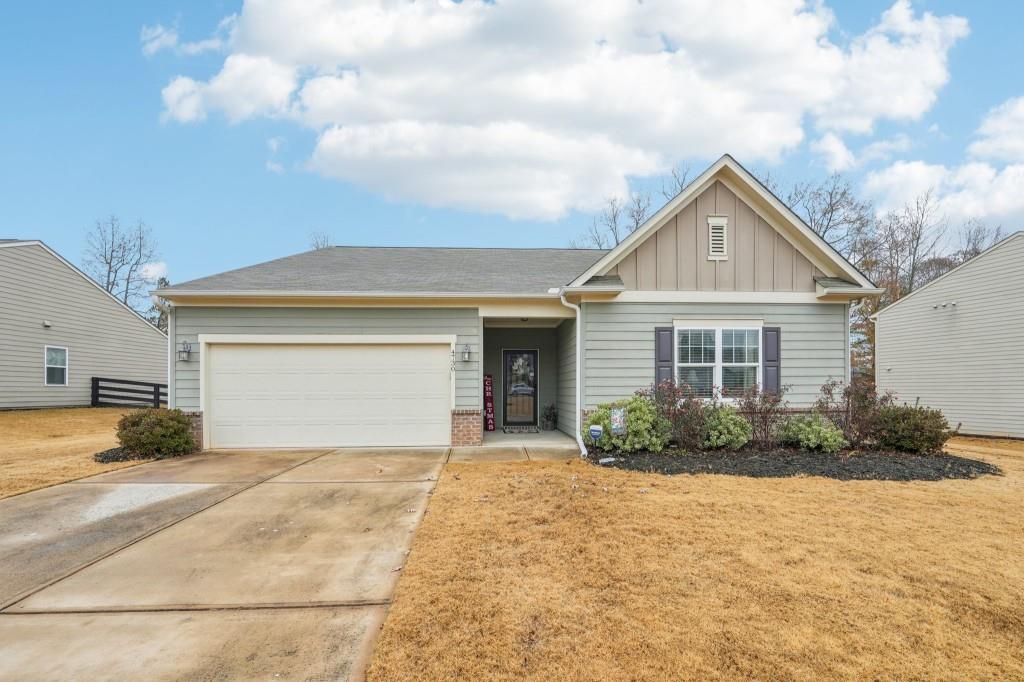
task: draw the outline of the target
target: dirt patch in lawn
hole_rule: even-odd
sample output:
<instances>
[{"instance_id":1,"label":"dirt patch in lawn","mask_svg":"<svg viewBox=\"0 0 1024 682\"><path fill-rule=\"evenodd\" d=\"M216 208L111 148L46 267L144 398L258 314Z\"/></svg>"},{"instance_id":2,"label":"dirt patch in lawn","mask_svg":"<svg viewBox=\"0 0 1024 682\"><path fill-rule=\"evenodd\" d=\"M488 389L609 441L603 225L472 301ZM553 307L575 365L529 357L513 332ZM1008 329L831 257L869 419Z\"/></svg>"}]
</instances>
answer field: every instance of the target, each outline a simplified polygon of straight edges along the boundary
<instances>
[{"instance_id":1,"label":"dirt patch in lawn","mask_svg":"<svg viewBox=\"0 0 1024 682\"><path fill-rule=\"evenodd\" d=\"M704 473L774 478L800 476L817 476L842 480L919 481L937 481L947 479L972 479L982 475L997 475L1001 473L998 467L987 462L945 453L922 455L870 452L828 454L803 452L798 450L781 449L773 451L758 451L640 454L618 457L612 462L601 465L622 469L671 475Z\"/></svg>"},{"instance_id":2,"label":"dirt patch in lawn","mask_svg":"<svg viewBox=\"0 0 1024 682\"><path fill-rule=\"evenodd\" d=\"M949 448L1001 467L1005 475L935 482L838 481L819 477L757 478L700 475L672 477L596 467L580 462L447 465L417 535L374 654L368 679L583 680L691 679L1024 679L1024 542L1024 450L1019 445L958 440Z\"/></svg>"},{"instance_id":3,"label":"dirt patch in lawn","mask_svg":"<svg viewBox=\"0 0 1024 682\"><path fill-rule=\"evenodd\" d=\"M92 458L95 453L117 445L115 434L117 421L126 410L115 408L68 408L61 409L0 411L0 498L74 479L134 465L139 462L96 463Z\"/></svg>"}]
</instances>

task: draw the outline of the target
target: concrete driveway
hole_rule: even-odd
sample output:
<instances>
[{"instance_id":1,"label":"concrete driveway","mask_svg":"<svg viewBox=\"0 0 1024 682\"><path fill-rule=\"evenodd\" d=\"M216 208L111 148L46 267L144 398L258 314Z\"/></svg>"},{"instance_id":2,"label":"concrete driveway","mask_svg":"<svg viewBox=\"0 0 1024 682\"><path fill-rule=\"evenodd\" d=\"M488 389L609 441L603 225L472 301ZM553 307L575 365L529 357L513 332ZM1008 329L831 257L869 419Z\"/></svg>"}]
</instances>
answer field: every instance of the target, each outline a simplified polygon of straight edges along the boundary
<instances>
[{"instance_id":1,"label":"concrete driveway","mask_svg":"<svg viewBox=\"0 0 1024 682\"><path fill-rule=\"evenodd\" d=\"M215 452L138 466L0 501L0 643L0 679L341 679L361 674L430 494L449 453L446 449Z\"/></svg>"}]
</instances>

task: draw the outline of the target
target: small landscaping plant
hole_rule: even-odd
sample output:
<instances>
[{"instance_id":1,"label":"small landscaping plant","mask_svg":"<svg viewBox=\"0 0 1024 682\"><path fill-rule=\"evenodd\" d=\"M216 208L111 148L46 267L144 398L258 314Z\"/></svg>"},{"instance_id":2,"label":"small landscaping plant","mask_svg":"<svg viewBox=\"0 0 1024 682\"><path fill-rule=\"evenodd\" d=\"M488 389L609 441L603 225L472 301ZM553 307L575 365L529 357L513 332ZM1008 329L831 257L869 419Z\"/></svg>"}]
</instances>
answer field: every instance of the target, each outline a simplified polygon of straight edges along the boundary
<instances>
[{"instance_id":1,"label":"small landscaping plant","mask_svg":"<svg viewBox=\"0 0 1024 682\"><path fill-rule=\"evenodd\" d=\"M752 430L751 423L732 407L727 405L715 405L708 408L702 447L709 449L721 449L738 450L751 440Z\"/></svg>"},{"instance_id":2,"label":"small landscaping plant","mask_svg":"<svg viewBox=\"0 0 1024 682\"><path fill-rule=\"evenodd\" d=\"M804 450L833 454L848 446L848 442L844 437L842 431L828 419L817 412L811 415L792 417L785 422L780 430L780 436L782 441L787 444L796 446Z\"/></svg>"},{"instance_id":3,"label":"small landscaping plant","mask_svg":"<svg viewBox=\"0 0 1024 682\"><path fill-rule=\"evenodd\" d=\"M939 410L916 406L904 405L889 405L879 409L875 420L873 436L878 448L918 454L936 453L941 451L945 443L952 435L948 422Z\"/></svg>"},{"instance_id":4,"label":"small landscaping plant","mask_svg":"<svg viewBox=\"0 0 1024 682\"><path fill-rule=\"evenodd\" d=\"M845 439L856 448L866 445L874 438L876 420L880 410L894 403L894 396L890 393L878 394L872 381L861 378L847 385L837 380L830 380L821 387L819 397L814 405L814 410L826 417L841 430Z\"/></svg>"},{"instance_id":5,"label":"small landscaping plant","mask_svg":"<svg viewBox=\"0 0 1024 682\"><path fill-rule=\"evenodd\" d=\"M647 451L656 453L661 452L669 441L670 424L659 415L652 400L642 395L636 395L628 399L599 405L597 409L587 417L584 427L584 436L588 445L592 445L605 452L615 452L630 453ZM611 412L612 408L626 408L626 433L622 435L611 435ZM589 435L589 427L596 424L602 425L604 431L602 437L595 442Z\"/></svg>"},{"instance_id":6,"label":"small landscaping plant","mask_svg":"<svg viewBox=\"0 0 1024 682\"><path fill-rule=\"evenodd\" d=\"M189 454L198 448L191 431L191 419L179 410L150 408L129 412L120 419L117 430L117 437L121 445L122 454L111 456L110 461L133 459L167 458Z\"/></svg>"},{"instance_id":7,"label":"small landscaping plant","mask_svg":"<svg viewBox=\"0 0 1024 682\"><path fill-rule=\"evenodd\" d=\"M784 397L788 390L789 386L782 386L778 392L766 392L761 390L759 386L755 385L750 388L736 395L738 411L750 422L752 429L751 442L758 447L767 448L773 447L777 443L780 427L785 423L788 404Z\"/></svg>"},{"instance_id":8,"label":"small landscaping plant","mask_svg":"<svg viewBox=\"0 0 1024 682\"><path fill-rule=\"evenodd\" d=\"M684 450L695 450L700 447L704 437L706 416L708 405L704 400L697 396L693 389L685 384L678 384L671 380L665 380L637 393L644 397L652 402L659 416L666 421L669 426L671 440Z\"/></svg>"}]
</instances>

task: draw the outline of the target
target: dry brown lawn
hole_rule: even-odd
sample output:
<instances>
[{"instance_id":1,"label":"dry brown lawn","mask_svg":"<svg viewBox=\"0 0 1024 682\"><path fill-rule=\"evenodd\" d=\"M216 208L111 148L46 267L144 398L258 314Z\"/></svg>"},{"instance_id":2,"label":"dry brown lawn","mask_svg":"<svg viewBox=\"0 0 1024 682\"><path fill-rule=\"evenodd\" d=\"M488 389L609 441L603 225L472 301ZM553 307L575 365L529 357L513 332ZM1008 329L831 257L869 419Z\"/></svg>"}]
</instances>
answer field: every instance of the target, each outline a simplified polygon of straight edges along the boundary
<instances>
[{"instance_id":1,"label":"dry brown lawn","mask_svg":"<svg viewBox=\"0 0 1024 682\"><path fill-rule=\"evenodd\" d=\"M118 420L125 410L118 408L67 408L63 409L0 411L0 498L115 469L134 465L138 462L100 464L91 459L94 453L116 446L115 429Z\"/></svg>"},{"instance_id":2,"label":"dry brown lawn","mask_svg":"<svg viewBox=\"0 0 1024 682\"><path fill-rule=\"evenodd\" d=\"M1024 443L959 439L950 449L998 464L1006 475L937 483L843 482L818 478L758 479L711 475L666 477L567 463L450 464L446 467L415 540L367 674L370 680L510 679L563 680L760 679L1024 679Z\"/></svg>"}]
</instances>

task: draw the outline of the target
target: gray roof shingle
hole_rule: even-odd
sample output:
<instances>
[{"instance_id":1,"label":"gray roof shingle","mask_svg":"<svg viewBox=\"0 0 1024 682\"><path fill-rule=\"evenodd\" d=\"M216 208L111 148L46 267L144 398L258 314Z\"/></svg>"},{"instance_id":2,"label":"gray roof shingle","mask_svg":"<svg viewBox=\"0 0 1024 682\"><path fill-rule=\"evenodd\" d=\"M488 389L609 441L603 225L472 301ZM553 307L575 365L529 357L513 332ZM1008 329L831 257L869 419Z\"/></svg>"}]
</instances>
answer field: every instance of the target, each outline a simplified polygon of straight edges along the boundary
<instances>
[{"instance_id":1,"label":"gray roof shingle","mask_svg":"<svg viewBox=\"0 0 1024 682\"><path fill-rule=\"evenodd\" d=\"M181 293L220 291L243 292L321 292L356 293L547 294L549 288L567 285L607 252L593 249L442 248L420 247L366 247L340 246L311 251L175 285L164 291Z\"/></svg>"}]
</instances>

